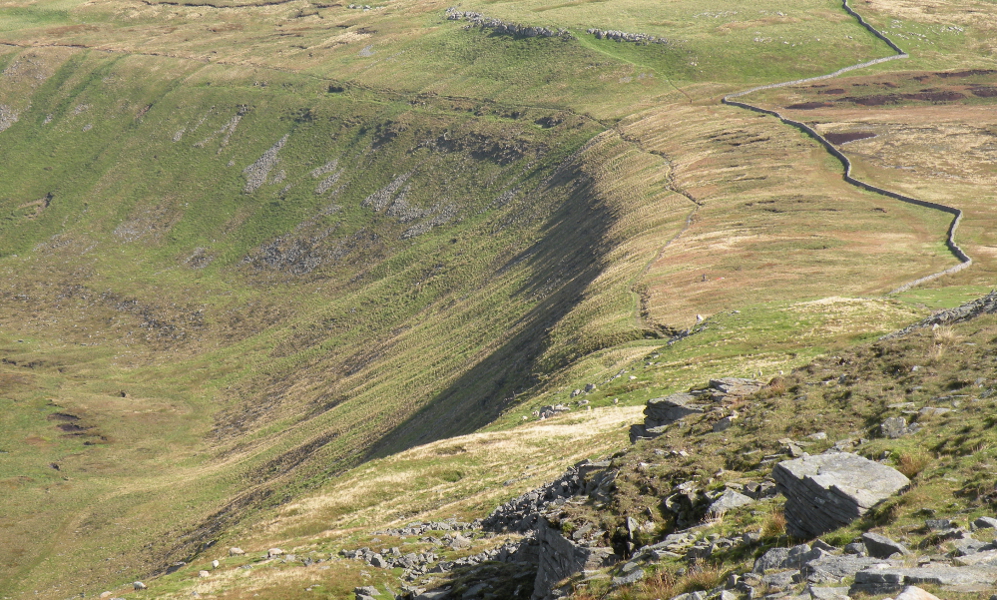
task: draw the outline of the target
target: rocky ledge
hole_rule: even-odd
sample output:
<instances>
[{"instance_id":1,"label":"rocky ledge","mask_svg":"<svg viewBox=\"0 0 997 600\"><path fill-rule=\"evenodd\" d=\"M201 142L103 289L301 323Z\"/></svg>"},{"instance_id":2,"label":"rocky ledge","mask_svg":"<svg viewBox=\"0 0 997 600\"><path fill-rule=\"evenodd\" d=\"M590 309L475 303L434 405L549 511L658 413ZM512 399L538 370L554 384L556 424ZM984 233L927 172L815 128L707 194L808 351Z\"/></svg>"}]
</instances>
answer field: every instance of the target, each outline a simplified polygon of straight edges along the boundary
<instances>
[{"instance_id":1,"label":"rocky ledge","mask_svg":"<svg viewBox=\"0 0 997 600\"><path fill-rule=\"evenodd\" d=\"M495 34L506 35L523 38L542 37L549 38L558 37L564 39L575 39L566 29L551 29L546 27L525 25L493 18L486 17L480 13L469 11L462 11L455 7L451 7L446 10L446 19L454 21L468 21L468 27L475 27L492 30Z\"/></svg>"}]
</instances>

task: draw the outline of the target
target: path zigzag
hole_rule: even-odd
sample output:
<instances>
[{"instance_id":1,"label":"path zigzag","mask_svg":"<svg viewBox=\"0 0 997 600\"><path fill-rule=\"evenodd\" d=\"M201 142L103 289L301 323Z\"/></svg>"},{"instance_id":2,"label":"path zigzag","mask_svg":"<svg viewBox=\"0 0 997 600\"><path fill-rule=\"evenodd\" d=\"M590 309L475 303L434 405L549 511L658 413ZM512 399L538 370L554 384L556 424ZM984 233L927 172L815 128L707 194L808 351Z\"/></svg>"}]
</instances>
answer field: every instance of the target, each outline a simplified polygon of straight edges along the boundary
<instances>
[{"instance_id":1,"label":"path zigzag","mask_svg":"<svg viewBox=\"0 0 997 600\"><path fill-rule=\"evenodd\" d=\"M847 0L842 0L843 7L846 12L857 19L860 24L896 51L896 55L877 59L842 68L830 74L760 86L724 96L721 103L776 117L786 124L793 126L817 141L832 155L840 161L844 168L843 180L857 187L903 202L947 213L953 216L947 234L946 245L950 251L961 263L905 284L889 293L894 294L902 292L937 278L963 270L972 264L972 258L959 247L955 240L955 235L963 214L960 209L939 203L918 199L869 184L852 176L852 163L847 157L822 135L809 125L789 118L776 111L763 108L733 99L763 90L779 88L834 78L851 71L894 60L905 59L909 56L885 35L866 22L861 16L850 7Z\"/></svg>"}]
</instances>

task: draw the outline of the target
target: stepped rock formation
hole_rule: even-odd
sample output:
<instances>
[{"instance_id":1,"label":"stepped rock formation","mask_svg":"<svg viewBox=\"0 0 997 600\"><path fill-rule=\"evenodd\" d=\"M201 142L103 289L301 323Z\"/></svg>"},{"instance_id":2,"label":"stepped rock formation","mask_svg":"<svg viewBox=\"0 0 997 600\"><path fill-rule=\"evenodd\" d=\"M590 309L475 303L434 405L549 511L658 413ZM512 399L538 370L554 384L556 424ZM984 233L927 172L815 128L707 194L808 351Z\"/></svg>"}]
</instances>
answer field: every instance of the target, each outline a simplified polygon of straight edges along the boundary
<instances>
[{"instance_id":1,"label":"stepped rock formation","mask_svg":"<svg viewBox=\"0 0 997 600\"><path fill-rule=\"evenodd\" d=\"M756 380L728 377L710 380L707 388L691 390L649 400L644 412L645 418L644 423L631 426L630 438L632 443L642 438L653 438L663 434L662 428L689 415L703 413L709 408L704 402L722 403L745 397L760 390L763 384Z\"/></svg>"},{"instance_id":2,"label":"stepped rock formation","mask_svg":"<svg viewBox=\"0 0 997 600\"><path fill-rule=\"evenodd\" d=\"M780 462L773 470L772 476L787 499L785 511L788 533L799 538L812 538L845 525L861 516L877 503L905 488L911 481L895 469L851 453L831 453Z\"/></svg>"}]
</instances>

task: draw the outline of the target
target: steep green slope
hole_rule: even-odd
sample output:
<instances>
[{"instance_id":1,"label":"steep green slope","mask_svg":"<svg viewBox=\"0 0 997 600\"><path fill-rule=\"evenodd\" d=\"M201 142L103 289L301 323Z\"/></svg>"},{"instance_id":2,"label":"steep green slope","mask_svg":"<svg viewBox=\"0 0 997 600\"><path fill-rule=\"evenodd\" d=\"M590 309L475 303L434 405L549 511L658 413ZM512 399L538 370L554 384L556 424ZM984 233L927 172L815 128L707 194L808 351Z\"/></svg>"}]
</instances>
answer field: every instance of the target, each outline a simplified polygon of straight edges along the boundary
<instances>
[{"instance_id":1,"label":"steep green slope","mask_svg":"<svg viewBox=\"0 0 997 600\"><path fill-rule=\"evenodd\" d=\"M187 556L251 509L280 502L357 462L375 442L384 450L473 430L488 423L543 370L563 364L581 348L598 348L645 335L633 319L627 276L605 286L608 295L581 311L617 315L563 346L540 335L577 308L585 290L606 266L605 255L626 234L613 221L651 201L666 210L638 231L677 228L683 214L668 215L668 192L651 181L621 194L601 189L612 178L596 174L604 161L651 169L655 161L611 135L582 146L600 130L588 120L557 112L476 105L474 115L448 101L411 104L337 92L324 83L289 75L260 87L252 77L219 79L212 67L151 57L107 57L92 52L28 51L8 56L8 67L32 93L5 135L1 161L18 175L4 180L3 254L7 372L26 381L7 402L18 427L6 431L12 445L37 437L44 451L22 444L5 471L14 487L6 516L25 558L7 562L15 590L47 580L31 568L57 551L50 545L60 528L77 532L78 540L58 552L75 576L48 572L49 581L83 586L107 577L134 577L153 566ZM158 539L123 567L108 564L89 575L82 568L96 548L133 548ZM38 511L34 496L53 487L64 491Z\"/></svg>"}]
</instances>

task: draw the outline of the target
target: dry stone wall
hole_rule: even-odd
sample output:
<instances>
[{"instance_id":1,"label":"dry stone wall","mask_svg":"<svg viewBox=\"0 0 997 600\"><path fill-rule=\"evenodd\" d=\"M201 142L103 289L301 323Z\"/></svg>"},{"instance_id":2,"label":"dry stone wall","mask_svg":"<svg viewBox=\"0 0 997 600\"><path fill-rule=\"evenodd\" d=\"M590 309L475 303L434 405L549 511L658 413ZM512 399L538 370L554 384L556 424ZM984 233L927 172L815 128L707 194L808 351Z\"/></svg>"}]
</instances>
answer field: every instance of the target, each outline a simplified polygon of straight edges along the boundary
<instances>
[{"instance_id":1,"label":"dry stone wall","mask_svg":"<svg viewBox=\"0 0 997 600\"><path fill-rule=\"evenodd\" d=\"M611 548L597 547L585 547L575 544L563 536L561 532L549 526L546 519L541 519L536 533L539 544L539 564L534 589L533 600L551 600L555 597L554 590L558 582L584 570L592 570L615 564L617 557Z\"/></svg>"},{"instance_id":2,"label":"dry stone wall","mask_svg":"<svg viewBox=\"0 0 997 600\"><path fill-rule=\"evenodd\" d=\"M761 86L728 95L722 98L722 103L773 116L803 132L818 142L843 165L845 181L860 188L906 203L947 213L953 216L946 236L946 245L950 251L960 262L959 264L907 283L890 292L894 294L902 292L937 278L963 270L972 264L972 258L962 250L956 242L955 236L963 214L959 208L937 203L918 199L879 187L852 177L852 162L826 138L809 125L789 118L776 111L755 106L735 99L758 91L791 86L834 78L851 71L895 60L909 58L907 54L886 36L867 23L863 18L850 7L847 0L842 0L843 7L846 12L856 18L861 25L890 46L898 54L861 63L840 69L830 74Z\"/></svg>"}]
</instances>

